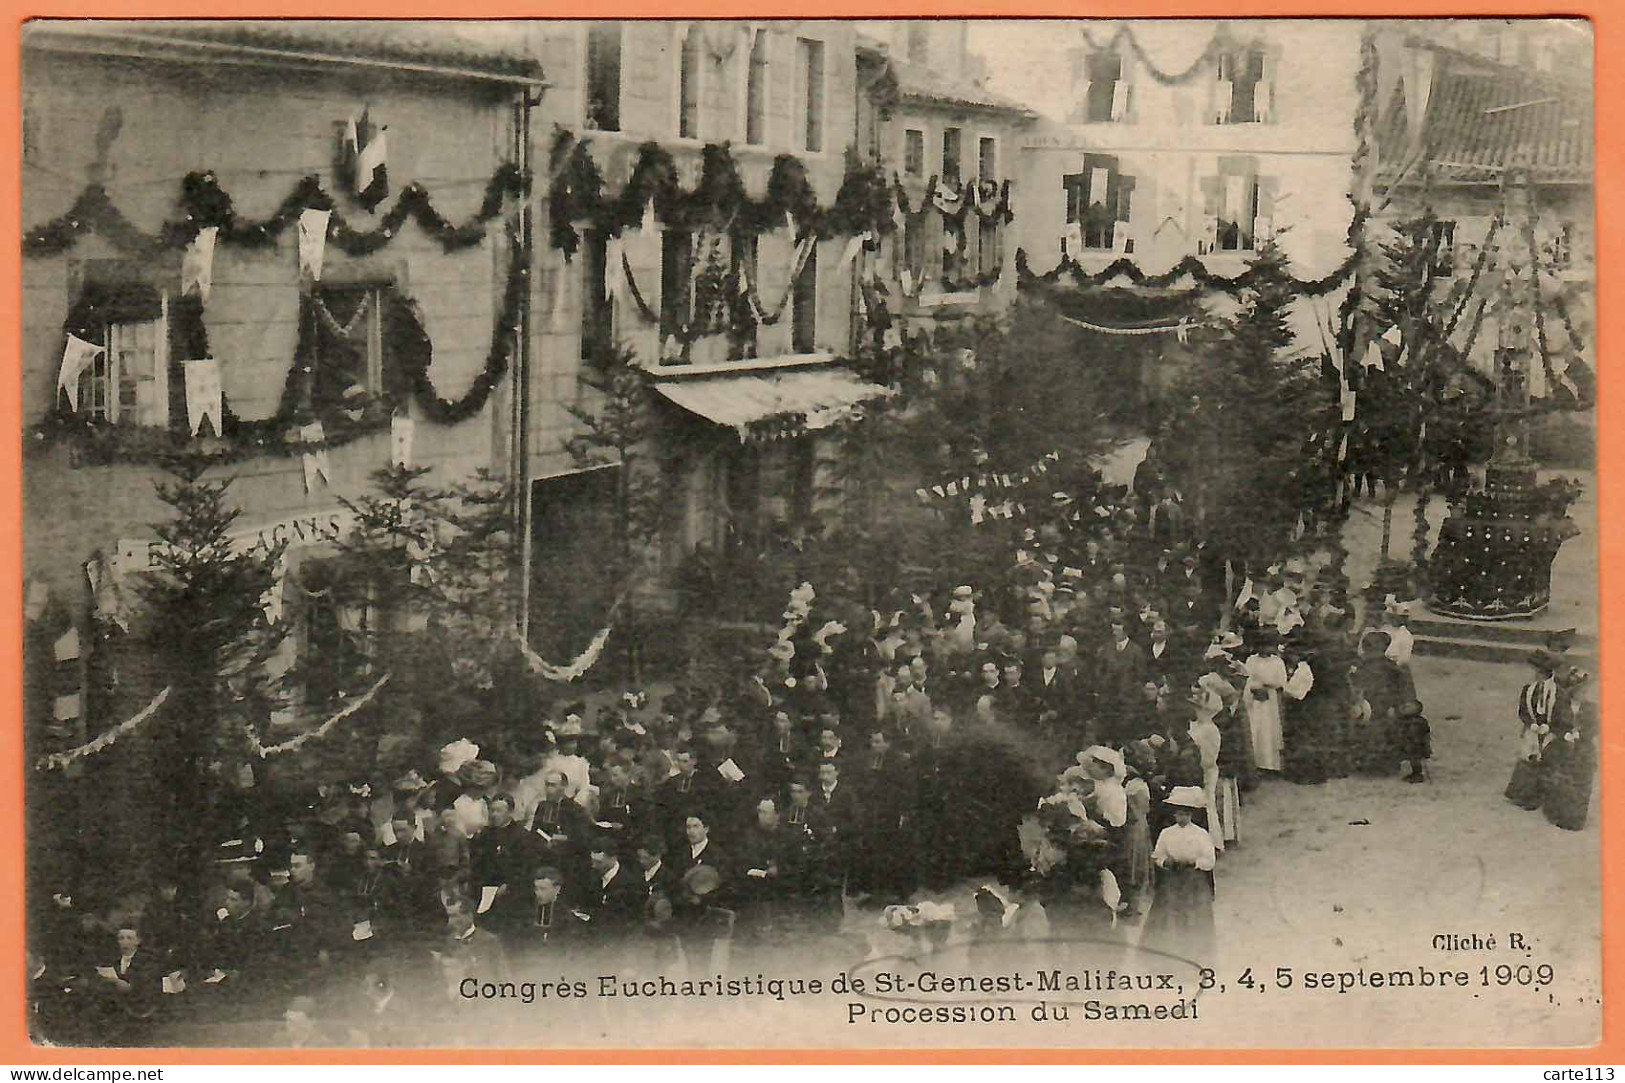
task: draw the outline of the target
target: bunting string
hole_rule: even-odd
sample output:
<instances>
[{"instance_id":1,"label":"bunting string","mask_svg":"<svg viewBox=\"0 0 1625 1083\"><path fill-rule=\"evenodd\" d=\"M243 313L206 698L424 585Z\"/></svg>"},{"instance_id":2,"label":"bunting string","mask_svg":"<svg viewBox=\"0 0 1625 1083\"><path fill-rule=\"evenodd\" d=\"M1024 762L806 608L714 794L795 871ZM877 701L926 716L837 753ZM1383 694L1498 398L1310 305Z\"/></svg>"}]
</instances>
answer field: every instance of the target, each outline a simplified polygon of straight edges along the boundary
<instances>
[{"instance_id":1,"label":"bunting string","mask_svg":"<svg viewBox=\"0 0 1625 1083\"><path fill-rule=\"evenodd\" d=\"M308 742L325 736L342 721L359 711L374 699L378 693L391 678L391 674L386 673L361 696L330 717L318 727L276 745L265 746L251 726L246 729L251 750L261 759L294 751Z\"/></svg>"},{"instance_id":2,"label":"bunting string","mask_svg":"<svg viewBox=\"0 0 1625 1083\"><path fill-rule=\"evenodd\" d=\"M123 722L107 730L91 741L72 749L45 756L36 762L36 770L61 769L80 759L97 753L114 744L119 738L128 734L152 717L169 697L172 688L166 686L140 712Z\"/></svg>"},{"instance_id":3,"label":"bunting string","mask_svg":"<svg viewBox=\"0 0 1625 1083\"><path fill-rule=\"evenodd\" d=\"M615 619L626 597L625 592L615 600L610 609L609 622L597 632L584 650L567 665L559 665L549 662L536 653L516 630L515 635L525 659L531 670L549 681L568 683L581 677L597 663L613 630Z\"/></svg>"},{"instance_id":4,"label":"bunting string","mask_svg":"<svg viewBox=\"0 0 1625 1083\"><path fill-rule=\"evenodd\" d=\"M1023 284L1041 283L1054 284L1066 275L1079 287L1102 286L1118 278L1125 278L1135 286L1165 289L1188 277L1197 283L1191 290L1214 289L1235 295L1255 286L1256 270L1249 268L1233 276L1224 276L1210 272L1203 261L1195 255L1188 255L1167 271L1157 275L1147 275L1128 256L1120 257L1098 273L1087 273L1072 257L1064 255L1055 268L1041 274L1031 269L1025 249L1018 248L1016 255L1018 276ZM1296 293L1312 297L1327 295L1352 278L1360 254L1357 248L1349 254L1335 270L1320 278L1304 279L1289 277L1286 284Z\"/></svg>"}]
</instances>

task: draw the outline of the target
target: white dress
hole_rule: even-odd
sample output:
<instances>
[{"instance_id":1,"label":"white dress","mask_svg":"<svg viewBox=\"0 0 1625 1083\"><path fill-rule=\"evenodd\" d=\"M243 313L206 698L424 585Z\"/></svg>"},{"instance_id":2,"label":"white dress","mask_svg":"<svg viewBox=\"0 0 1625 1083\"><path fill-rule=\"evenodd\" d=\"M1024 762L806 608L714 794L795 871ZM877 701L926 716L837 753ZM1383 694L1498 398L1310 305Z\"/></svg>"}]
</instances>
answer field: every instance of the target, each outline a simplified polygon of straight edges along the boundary
<instances>
[{"instance_id":1,"label":"white dress","mask_svg":"<svg viewBox=\"0 0 1625 1083\"><path fill-rule=\"evenodd\" d=\"M1213 715L1199 713L1198 718L1190 725L1189 734L1200 754L1203 771L1203 789L1206 800L1207 828L1216 850L1223 851L1226 831L1224 821L1220 818L1219 803L1220 773L1218 766L1218 758L1222 742L1222 734L1213 720Z\"/></svg>"},{"instance_id":2,"label":"white dress","mask_svg":"<svg viewBox=\"0 0 1625 1083\"><path fill-rule=\"evenodd\" d=\"M1282 766L1283 726L1281 703L1281 694L1287 683L1288 677L1284 662L1278 655L1251 655L1245 663L1247 679L1243 694L1252 739L1255 765L1259 770L1280 771Z\"/></svg>"}]
</instances>

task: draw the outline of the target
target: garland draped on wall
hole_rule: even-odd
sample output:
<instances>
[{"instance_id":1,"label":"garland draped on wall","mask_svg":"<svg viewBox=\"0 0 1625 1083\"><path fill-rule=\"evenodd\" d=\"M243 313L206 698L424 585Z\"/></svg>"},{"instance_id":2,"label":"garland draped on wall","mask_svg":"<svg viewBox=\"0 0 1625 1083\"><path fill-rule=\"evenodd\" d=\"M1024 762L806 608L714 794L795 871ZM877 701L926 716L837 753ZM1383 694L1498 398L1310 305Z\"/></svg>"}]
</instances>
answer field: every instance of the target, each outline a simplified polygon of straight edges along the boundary
<instances>
[{"instance_id":1,"label":"garland draped on wall","mask_svg":"<svg viewBox=\"0 0 1625 1083\"><path fill-rule=\"evenodd\" d=\"M981 220L1009 224L1014 216L1010 204L1010 181L999 183L991 181L965 184L957 195L941 185L937 175L931 175L918 207L911 207L904 186L900 178L894 173L892 185L898 208L907 216L922 214L934 204L945 219L961 226L969 213L975 213ZM938 199L939 195L958 202L954 208L945 210Z\"/></svg>"},{"instance_id":2,"label":"garland draped on wall","mask_svg":"<svg viewBox=\"0 0 1625 1083\"><path fill-rule=\"evenodd\" d=\"M1102 45L1085 28L1081 31L1084 42L1093 52L1119 52L1119 44L1125 41L1139 63L1154 80L1165 86L1186 85L1201 76L1213 74L1212 64L1224 53L1247 43L1234 38L1220 23L1216 28L1212 37L1199 56L1185 70L1175 73L1164 72L1156 65L1127 24L1121 25L1106 44Z\"/></svg>"},{"instance_id":3,"label":"garland draped on wall","mask_svg":"<svg viewBox=\"0 0 1625 1083\"><path fill-rule=\"evenodd\" d=\"M893 227L888 187L879 168L864 165L848 152L845 175L833 204L822 208L800 160L786 153L774 159L764 199L750 198L728 145L707 144L701 152L701 176L693 190L683 190L671 152L653 141L640 145L629 179L617 194L606 194L604 177L587 144L563 129L555 139L551 157L549 200L552 245L570 259L579 246L578 222L613 237L641 222L646 207L652 203L658 220L672 228L694 229L706 226L736 235L753 236L794 223L798 239L809 233L823 240L869 232L888 233Z\"/></svg>"},{"instance_id":4,"label":"garland draped on wall","mask_svg":"<svg viewBox=\"0 0 1625 1083\"><path fill-rule=\"evenodd\" d=\"M450 252L479 244L484 238L486 225L500 215L507 196L525 197L530 179L513 164L504 164L489 178L480 210L463 224L453 224L436 209L427 190L417 183L404 188L389 211L369 230L356 229L336 211L337 204L316 175L303 177L271 216L259 222L237 218L231 198L211 171L191 172L183 179L180 205L185 218L165 223L156 234L147 234L128 221L101 185L87 185L64 215L24 233L23 254L36 259L70 250L85 233L94 233L131 255L151 255L188 246L202 228L219 228L218 241L256 249L271 246L308 209L331 211L329 241L350 256L368 255L388 245L409 217Z\"/></svg>"},{"instance_id":5,"label":"garland draped on wall","mask_svg":"<svg viewBox=\"0 0 1625 1083\"><path fill-rule=\"evenodd\" d=\"M1168 288L1188 276L1197 283L1196 289L1220 290L1233 295L1255 286L1256 272L1249 268L1233 276L1223 276L1208 271L1203 260L1195 255L1188 255L1166 272L1156 275L1145 274L1128 256L1120 257L1098 273L1088 273L1069 255L1049 271L1039 275L1030 268L1025 250L1018 248L1016 256L1018 274L1023 285L1035 282L1054 285L1067 275L1079 286L1101 286L1119 277L1127 279L1137 287ZM1356 249L1329 275L1314 279L1289 278L1289 284L1296 292L1309 296L1321 296L1329 293L1351 278L1361 255Z\"/></svg>"},{"instance_id":6,"label":"garland draped on wall","mask_svg":"<svg viewBox=\"0 0 1625 1083\"><path fill-rule=\"evenodd\" d=\"M324 329L317 297L301 297L298 339L276 412L261 420L242 420L222 395L222 423L216 444L196 445L184 423L185 411L171 408L171 427L100 423L71 411L59 395L44 425L35 430L36 444L73 437L93 462L153 461L191 446L226 462L261 454L295 455L338 446L388 427L395 409L409 397L431 422L449 425L477 416L509 369L529 273L528 258L523 246L510 237L510 263L501 308L495 321L485 365L464 394L451 400L442 396L430 375L433 347L414 300L393 290L384 291L381 319L387 359L384 393L355 402L346 398L341 364L318 341ZM85 338L136 302L130 292L87 288L69 312L63 334ZM172 356L178 359L211 356L197 298L171 301ZM323 422L323 439L313 443L300 436L302 426L312 421Z\"/></svg>"}]
</instances>

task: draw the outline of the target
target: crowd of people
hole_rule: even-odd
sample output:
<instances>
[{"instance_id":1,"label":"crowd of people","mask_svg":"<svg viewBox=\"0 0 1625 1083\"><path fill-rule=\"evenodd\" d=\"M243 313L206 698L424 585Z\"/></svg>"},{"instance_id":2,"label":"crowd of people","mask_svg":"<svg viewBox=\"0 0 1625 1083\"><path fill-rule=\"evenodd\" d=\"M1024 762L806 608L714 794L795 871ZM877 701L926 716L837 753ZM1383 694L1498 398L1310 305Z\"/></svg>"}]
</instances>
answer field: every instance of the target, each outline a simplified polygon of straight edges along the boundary
<instances>
[{"instance_id":1,"label":"crowd of people","mask_svg":"<svg viewBox=\"0 0 1625 1083\"><path fill-rule=\"evenodd\" d=\"M1428 781L1429 727L1411 679L1406 607L1393 599L1365 622L1318 538L1285 543L1278 564L1238 569L1201 542L1173 489L1153 476L1118 490L1092 480L1008 526L1009 566L984 582L897 589L880 609L803 584L791 593L780 632L724 686L568 704L499 751L457 740L408 772L291 794L243 784L215 829L220 843L201 879L165 868L148 884L83 899L67 888L37 915L30 966L37 1026L61 1041L143 1041L157 1018L236 1019L282 1016L287 1043L421 1041L411 1005L459 1003L469 986L525 973L713 973L798 946L861 959L870 932L921 922L951 929L948 893L984 881L965 929L1007 937L1011 892L1038 903L1050 922L1126 926L1145 913L1144 940L1200 961L1210 944L1215 871L1245 836L1246 795L1270 777L1309 785L1352 773ZM1557 694L1526 694L1526 714L1548 720L1563 712ZM1565 748L1547 739L1547 778Z\"/></svg>"}]
</instances>

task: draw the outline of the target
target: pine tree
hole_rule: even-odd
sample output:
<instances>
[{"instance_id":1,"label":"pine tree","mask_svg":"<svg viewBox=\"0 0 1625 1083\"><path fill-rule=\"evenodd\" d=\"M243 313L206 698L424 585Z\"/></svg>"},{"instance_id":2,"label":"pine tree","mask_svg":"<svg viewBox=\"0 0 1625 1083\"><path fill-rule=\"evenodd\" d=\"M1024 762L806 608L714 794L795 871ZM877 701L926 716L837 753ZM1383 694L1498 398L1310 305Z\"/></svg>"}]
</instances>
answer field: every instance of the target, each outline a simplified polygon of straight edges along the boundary
<instances>
[{"instance_id":1,"label":"pine tree","mask_svg":"<svg viewBox=\"0 0 1625 1083\"><path fill-rule=\"evenodd\" d=\"M171 688L170 697L153 729L158 844L168 852L197 855L206 844L220 778L248 760L246 737L233 702L242 697L251 702L268 694L262 666L281 638L281 630L268 624L262 601L274 585L285 544L246 549L231 537L239 512L228 500L231 479L205 480L206 459L184 455L166 464L173 480L157 482L158 497L173 510L173 517L155 528L160 544L153 551L154 572L140 587L147 606L143 646Z\"/></svg>"},{"instance_id":2,"label":"pine tree","mask_svg":"<svg viewBox=\"0 0 1625 1083\"><path fill-rule=\"evenodd\" d=\"M637 592L646 585L651 569L650 548L661 537L668 494L665 473L656 454L655 434L657 429L648 377L631 349L618 344L595 359L595 364L583 370L582 381L593 394L591 404L566 406L580 429L564 446L578 467L617 466L610 545L604 555L611 581L620 584L624 594L619 615L628 673L636 684L641 666L637 605Z\"/></svg>"},{"instance_id":3,"label":"pine tree","mask_svg":"<svg viewBox=\"0 0 1625 1083\"><path fill-rule=\"evenodd\" d=\"M1307 499L1315 499L1322 488L1304 468L1325 426L1329 403L1313 361L1285 356L1293 340L1286 313L1295 296L1282 254L1272 240L1248 262L1253 281L1241 297L1237 313L1223 321L1217 333L1201 336L1207 353L1178 385L1176 400L1185 403L1158 438L1159 450L1165 453L1170 481L1195 506L1199 532L1235 570L1258 570L1278 556L1296 526Z\"/></svg>"}]
</instances>

